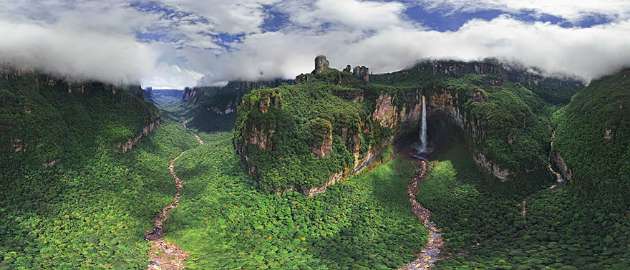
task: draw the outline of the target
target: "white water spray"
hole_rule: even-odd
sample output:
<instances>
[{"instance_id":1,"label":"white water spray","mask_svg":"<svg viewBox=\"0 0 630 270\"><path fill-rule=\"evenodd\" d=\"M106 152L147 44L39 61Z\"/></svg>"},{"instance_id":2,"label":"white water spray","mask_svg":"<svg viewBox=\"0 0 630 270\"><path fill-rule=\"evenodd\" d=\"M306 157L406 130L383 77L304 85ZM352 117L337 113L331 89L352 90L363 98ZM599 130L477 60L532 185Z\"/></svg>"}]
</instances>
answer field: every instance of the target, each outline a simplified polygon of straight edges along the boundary
<instances>
[{"instance_id":1,"label":"white water spray","mask_svg":"<svg viewBox=\"0 0 630 270\"><path fill-rule=\"evenodd\" d=\"M424 94L422 97L422 112L420 130L420 145L418 151L420 154L428 152L427 151L427 143L428 145L427 136L427 121L426 114L427 116L426 107L426 100Z\"/></svg>"}]
</instances>

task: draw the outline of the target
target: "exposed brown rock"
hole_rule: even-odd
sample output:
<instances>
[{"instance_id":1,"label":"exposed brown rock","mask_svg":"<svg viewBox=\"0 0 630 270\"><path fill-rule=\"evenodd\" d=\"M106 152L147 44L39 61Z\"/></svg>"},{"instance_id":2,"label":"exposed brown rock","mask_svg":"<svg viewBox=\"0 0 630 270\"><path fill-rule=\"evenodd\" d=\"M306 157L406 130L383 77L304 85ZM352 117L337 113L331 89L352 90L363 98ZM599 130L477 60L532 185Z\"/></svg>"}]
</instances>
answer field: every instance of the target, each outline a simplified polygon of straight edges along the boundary
<instances>
[{"instance_id":1,"label":"exposed brown rock","mask_svg":"<svg viewBox=\"0 0 630 270\"><path fill-rule=\"evenodd\" d=\"M311 151L319 158L323 158L330 154L332 152L333 142L333 138L332 127L330 123L331 122L328 122L329 126L326 128L324 137L322 143L312 148Z\"/></svg>"},{"instance_id":2,"label":"exposed brown rock","mask_svg":"<svg viewBox=\"0 0 630 270\"><path fill-rule=\"evenodd\" d=\"M607 128L604 133L604 140L607 142L611 142L613 139L613 133L612 129L608 128Z\"/></svg>"},{"instance_id":3,"label":"exposed brown rock","mask_svg":"<svg viewBox=\"0 0 630 270\"><path fill-rule=\"evenodd\" d=\"M571 181L573 176L572 170L570 169L565 161L562 157L560 153L554 150L551 154L551 160L554 164L559 170L559 172L564 180L569 181Z\"/></svg>"},{"instance_id":4,"label":"exposed brown rock","mask_svg":"<svg viewBox=\"0 0 630 270\"><path fill-rule=\"evenodd\" d=\"M435 112L440 111L446 113L456 125L462 129L465 129L465 119L463 114L459 108L459 101L457 96L452 95L450 91L444 89L439 93L430 96L429 101L429 112Z\"/></svg>"},{"instance_id":5,"label":"exposed brown rock","mask_svg":"<svg viewBox=\"0 0 630 270\"><path fill-rule=\"evenodd\" d=\"M510 170L500 168L499 166L495 164L490 160L482 153L478 152L473 157L474 160L477 165L482 168L486 171L491 173L492 175L498 179L503 182L508 181L511 174Z\"/></svg>"},{"instance_id":6,"label":"exposed brown rock","mask_svg":"<svg viewBox=\"0 0 630 270\"><path fill-rule=\"evenodd\" d=\"M272 148L272 139L273 133L276 131L272 130L267 130L263 128L259 129L258 127L254 127L249 134L249 138L248 136L247 141L249 144L255 145L261 150L267 150Z\"/></svg>"},{"instance_id":7,"label":"exposed brown rock","mask_svg":"<svg viewBox=\"0 0 630 270\"><path fill-rule=\"evenodd\" d=\"M418 122L420 119L422 112L422 107L421 103L417 103L407 111L407 108L403 108L403 109L400 114L401 116L401 121L404 122Z\"/></svg>"},{"instance_id":8,"label":"exposed brown rock","mask_svg":"<svg viewBox=\"0 0 630 270\"><path fill-rule=\"evenodd\" d=\"M381 126L389 128L394 128L398 122L396 108L393 104L393 98L389 95L380 95L376 102L376 107L372 115L372 119L380 124Z\"/></svg>"},{"instance_id":9,"label":"exposed brown rock","mask_svg":"<svg viewBox=\"0 0 630 270\"><path fill-rule=\"evenodd\" d=\"M160 119L158 119L142 128L142 132L133 138L128 139L125 143L120 144L119 143L117 147L122 153L126 153L133 149L143 138L147 136L160 126Z\"/></svg>"},{"instance_id":10,"label":"exposed brown rock","mask_svg":"<svg viewBox=\"0 0 630 270\"><path fill-rule=\"evenodd\" d=\"M13 140L13 144L14 152L16 153L21 152L25 152L26 148L26 144L20 139L17 138Z\"/></svg>"},{"instance_id":11,"label":"exposed brown rock","mask_svg":"<svg viewBox=\"0 0 630 270\"><path fill-rule=\"evenodd\" d=\"M303 193L309 197L313 197L317 195L318 194L325 192L327 188L335 184L340 181L344 178L344 174L343 172L339 172L332 175L322 186L309 189Z\"/></svg>"},{"instance_id":12,"label":"exposed brown rock","mask_svg":"<svg viewBox=\"0 0 630 270\"><path fill-rule=\"evenodd\" d=\"M280 99L278 96L274 96L271 94L264 96L260 98L259 103L259 111L263 113L269 112L269 108L273 106L275 108L280 108Z\"/></svg>"},{"instance_id":13,"label":"exposed brown rock","mask_svg":"<svg viewBox=\"0 0 630 270\"><path fill-rule=\"evenodd\" d=\"M356 66L353 70L353 75L360 80L361 80L367 83L368 82L370 81L369 76L369 70L367 67L363 66Z\"/></svg>"},{"instance_id":14,"label":"exposed brown rock","mask_svg":"<svg viewBox=\"0 0 630 270\"><path fill-rule=\"evenodd\" d=\"M327 56L322 55L315 57L315 68L313 72L311 73L315 74L319 74L329 69L329 66L330 64L326 57Z\"/></svg>"},{"instance_id":15,"label":"exposed brown rock","mask_svg":"<svg viewBox=\"0 0 630 270\"><path fill-rule=\"evenodd\" d=\"M58 159L54 160L52 160L42 164L42 167L46 168L50 168L53 167L61 161Z\"/></svg>"}]
</instances>

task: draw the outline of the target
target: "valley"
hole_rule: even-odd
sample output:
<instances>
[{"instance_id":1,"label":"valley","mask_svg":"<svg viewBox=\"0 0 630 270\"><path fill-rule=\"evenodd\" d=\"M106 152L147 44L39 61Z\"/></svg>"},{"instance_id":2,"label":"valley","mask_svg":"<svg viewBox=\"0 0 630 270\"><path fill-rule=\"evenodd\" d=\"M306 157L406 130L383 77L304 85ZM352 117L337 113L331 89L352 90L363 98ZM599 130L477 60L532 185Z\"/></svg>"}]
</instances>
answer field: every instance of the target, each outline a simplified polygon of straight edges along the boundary
<instances>
[{"instance_id":1,"label":"valley","mask_svg":"<svg viewBox=\"0 0 630 270\"><path fill-rule=\"evenodd\" d=\"M556 0L208 0L0 0L0 270L553 270L630 270L630 0L582 1Z\"/></svg>"},{"instance_id":2,"label":"valley","mask_svg":"<svg viewBox=\"0 0 630 270\"><path fill-rule=\"evenodd\" d=\"M77 86L60 80L51 85L38 73L9 73L12 77L2 80L3 125L14 127L2 136L7 155L2 156L3 186L0 211L7 222L0 222L0 269L498 269L625 269L630 263L626 187L612 180L625 177L626 163L598 160L609 167L606 171L590 172L575 165L602 155L585 156L574 151L575 139L598 140L599 136L569 135L589 128L573 129L573 122L600 124L581 120L583 96L604 93L590 88L621 89L627 85L625 72L570 90L578 93L567 106L560 106L524 86L536 80L540 91L549 91L543 79L523 71L519 75L495 62L427 62L397 73L366 75L336 70L320 63L327 59L318 58L314 73L301 75L294 81L227 85L243 85L238 95L216 100L217 88L188 90L182 93L153 91L145 102L137 88L122 89L96 83ZM601 139L620 151L608 158L625 155L627 119L619 113L628 108L625 93L597 97L607 101L609 118L605 121ZM199 121L209 121L208 111L228 122L220 125L198 125ZM593 172L602 175L617 170L600 183L591 181ZM567 181L557 183L557 174ZM599 149L584 148L594 154ZM602 198L598 203L586 198Z\"/></svg>"}]
</instances>

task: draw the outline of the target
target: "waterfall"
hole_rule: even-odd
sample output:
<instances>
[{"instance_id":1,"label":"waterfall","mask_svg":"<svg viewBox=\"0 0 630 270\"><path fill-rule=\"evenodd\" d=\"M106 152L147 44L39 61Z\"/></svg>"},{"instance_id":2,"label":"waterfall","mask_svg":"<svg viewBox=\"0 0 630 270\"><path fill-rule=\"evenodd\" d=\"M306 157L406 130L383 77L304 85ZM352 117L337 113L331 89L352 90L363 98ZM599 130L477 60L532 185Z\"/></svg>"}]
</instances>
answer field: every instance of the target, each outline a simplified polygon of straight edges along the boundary
<instances>
[{"instance_id":1,"label":"waterfall","mask_svg":"<svg viewBox=\"0 0 630 270\"><path fill-rule=\"evenodd\" d=\"M427 136L427 123L426 114L427 116L426 107L426 100L424 94L422 97L422 112L420 130L420 145L418 151L420 153L426 153L427 151L427 143L428 145Z\"/></svg>"}]
</instances>

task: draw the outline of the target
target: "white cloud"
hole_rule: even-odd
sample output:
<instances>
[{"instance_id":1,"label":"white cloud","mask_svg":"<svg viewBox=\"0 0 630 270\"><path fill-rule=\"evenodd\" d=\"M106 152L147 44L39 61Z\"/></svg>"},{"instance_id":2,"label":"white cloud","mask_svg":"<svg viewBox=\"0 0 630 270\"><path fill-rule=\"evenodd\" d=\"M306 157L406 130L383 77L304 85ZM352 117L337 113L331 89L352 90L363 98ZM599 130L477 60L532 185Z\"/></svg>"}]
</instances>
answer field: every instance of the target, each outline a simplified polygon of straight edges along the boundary
<instances>
[{"instance_id":1,"label":"white cloud","mask_svg":"<svg viewBox=\"0 0 630 270\"><path fill-rule=\"evenodd\" d=\"M305 2L293 1L286 3L283 7L286 11L290 13L293 22L299 25L309 27L317 27L325 23L331 23L335 25L348 27L352 29L369 30L385 29L394 26L400 26L411 24L400 17L406 8L404 4L397 2L364 1L356 0L319 0L314 2L309 1Z\"/></svg>"},{"instance_id":2,"label":"white cloud","mask_svg":"<svg viewBox=\"0 0 630 270\"><path fill-rule=\"evenodd\" d=\"M0 0L0 60L41 68L47 71L82 78L98 79L116 83L141 81L148 86L175 88L194 85L202 73L207 75L203 83L210 84L235 79L254 79L291 78L300 73L312 71L314 55L327 54L334 66L341 68L348 64L369 66L373 72L395 71L427 58L442 58L472 60L488 57L498 57L540 67L550 72L562 72L574 74L590 79L605 74L630 63L630 20L621 18L630 11L630 2L615 0L605 2L586 0L575 3L563 0L533 1L527 6L516 0L410 0L388 1L346 0L256 0L226 1L160 0L156 2L182 12L174 14L160 9L139 11L126 0L90 1L60 0ZM406 3L422 1L437 7L445 4L456 9L484 9L492 7L508 10L532 9L538 12L573 18L586 14L599 13L617 17L614 23L588 28L563 28L550 24L521 22L509 17L501 17L491 21L473 20L454 32L439 32L427 30L409 21L404 14ZM273 10L288 14L288 24L277 32L264 32L261 28L266 16L264 7L274 3ZM244 41L232 43L229 49L222 48L210 35L219 33L245 33ZM166 38L143 43L135 39L138 32L162 35Z\"/></svg>"},{"instance_id":3,"label":"white cloud","mask_svg":"<svg viewBox=\"0 0 630 270\"><path fill-rule=\"evenodd\" d=\"M255 35L247 38L237 51L219 56L208 69L215 71L206 79L210 81L222 81L239 78L249 79L282 77L289 78L303 72L310 72L313 68L313 57L318 54L327 54L334 66L340 68L348 64L356 65L360 64L369 66L372 72L389 72L410 66L420 59L445 59L476 60L488 57L497 57L512 61L518 61L528 65L540 67L551 73L565 73L577 75L589 80L613 71L630 63L630 21L582 29L578 28L564 28L550 24L521 22L508 17L501 17L490 21L475 20L470 22L455 32L441 32L422 30L406 27L393 27L385 31L380 31L368 37L363 37L360 32L338 31L322 33L315 31L296 31Z\"/></svg>"},{"instance_id":4,"label":"white cloud","mask_svg":"<svg viewBox=\"0 0 630 270\"><path fill-rule=\"evenodd\" d=\"M178 66L187 62L167 59L166 54L175 55L175 48L182 46L182 42L191 47L219 49L212 38L204 34L209 30L208 25L192 23L197 17L171 18L157 12L142 12L131 6L129 2L124 0L92 1L50 0L26 0L18 1L0 0L0 34L3 38L0 44L0 62L8 62L16 65L35 68L75 79L95 79L113 83L154 83L160 87L179 88L195 84L200 77L199 73ZM143 43L136 40L136 34L154 31L172 41Z\"/></svg>"},{"instance_id":5,"label":"white cloud","mask_svg":"<svg viewBox=\"0 0 630 270\"><path fill-rule=\"evenodd\" d=\"M0 35L3 39L0 43L0 61L13 64L21 67L36 68L52 73L65 76L71 76L76 79L92 79L115 83L137 83L142 78L150 74L157 58L156 53L147 46L136 41L129 36L111 33L105 34L55 26L44 26L35 24L19 23L0 21Z\"/></svg>"},{"instance_id":6,"label":"white cloud","mask_svg":"<svg viewBox=\"0 0 630 270\"><path fill-rule=\"evenodd\" d=\"M623 19L630 17L630 1L626 0L530 0L526 1L520 0L418 0L418 2L433 8L445 7L452 8L457 10L472 11L488 9L496 9L508 11L519 11L532 10L541 13L549 14L565 18L571 20L577 20L586 16L597 14Z\"/></svg>"},{"instance_id":7,"label":"white cloud","mask_svg":"<svg viewBox=\"0 0 630 270\"><path fill-rule=\"evenodd\" d=\"M152 71L150 75L145 77L142 82L143 87L152 87L155 89L182 89L187 86L194 86L203 76L202 74L188 69L182 68L176 65L159 64L156 69Z\"/></svg>"},{"instance_id":8,"label":"white cloud","mask_svg":"<svg viewBox=\"0 0 630 270\"><path fill-rule=\"evenodd\" d=\"M203 1L197 0L160 0L162 3L173 6L185 11L194 13L208 19L212 28L216 32L221 32L233 34L244 33L255 33L260 31L260 26L263 22L266 16L263 10L263 6L273 4L279 0L244 0L236 1L214 0L207 0Z\"/></svg>"}]
</instances>

